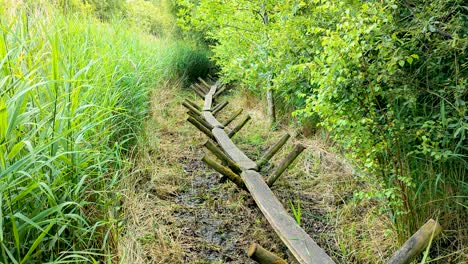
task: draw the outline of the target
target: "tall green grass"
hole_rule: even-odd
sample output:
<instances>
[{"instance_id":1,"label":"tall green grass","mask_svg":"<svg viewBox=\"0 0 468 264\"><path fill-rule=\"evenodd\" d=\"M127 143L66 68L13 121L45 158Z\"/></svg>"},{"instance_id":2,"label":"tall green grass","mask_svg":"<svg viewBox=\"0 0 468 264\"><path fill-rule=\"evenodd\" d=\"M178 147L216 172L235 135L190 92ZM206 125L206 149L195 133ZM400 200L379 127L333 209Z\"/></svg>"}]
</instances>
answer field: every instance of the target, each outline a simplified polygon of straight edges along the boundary
<instances>
[{"instance_id":1,"label":"tall green grass","mask_svg":"<svg viewBox=\"0 0 468 264\"><path fill-rule=\"evenodd\" d=\"M60 14L57 9L45 3L34 8L14 2L0 2L0 94L0 263L89 262L110 261L121 226L119 212L119 200L118 183L129 166L125 153L131 149L140 129L147 110L147 95L160 81L177 77L180 69L174 65L174 60L190 60L190 56L177 57L183 47L190 49L186 44L158 39L131 29L122 21L105 24L89 16Z\"/></svg>"}]
</instances>

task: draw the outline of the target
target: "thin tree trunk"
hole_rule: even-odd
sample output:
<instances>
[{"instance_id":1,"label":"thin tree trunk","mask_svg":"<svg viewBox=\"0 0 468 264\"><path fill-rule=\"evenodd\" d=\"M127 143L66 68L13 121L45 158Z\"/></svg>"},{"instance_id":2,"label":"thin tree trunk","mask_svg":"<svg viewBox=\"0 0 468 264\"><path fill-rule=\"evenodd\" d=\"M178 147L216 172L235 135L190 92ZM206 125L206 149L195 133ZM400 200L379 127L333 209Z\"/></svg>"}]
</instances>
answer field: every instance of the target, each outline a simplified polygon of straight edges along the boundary
<instances>
[{"instance_id":1,"label":"thin tree trunk","mask_svg":"<svg viewBox=\"0 0 468 264\"><path fill-rule=\"evenodd\" d=\"M268 112L268 116L270 120L270 124L273 126L275 125L276 121L276 114L274 100L273 95L273 91L270 89L268 89L267 92L267 96Z\"/></svg>"}]
</instances>

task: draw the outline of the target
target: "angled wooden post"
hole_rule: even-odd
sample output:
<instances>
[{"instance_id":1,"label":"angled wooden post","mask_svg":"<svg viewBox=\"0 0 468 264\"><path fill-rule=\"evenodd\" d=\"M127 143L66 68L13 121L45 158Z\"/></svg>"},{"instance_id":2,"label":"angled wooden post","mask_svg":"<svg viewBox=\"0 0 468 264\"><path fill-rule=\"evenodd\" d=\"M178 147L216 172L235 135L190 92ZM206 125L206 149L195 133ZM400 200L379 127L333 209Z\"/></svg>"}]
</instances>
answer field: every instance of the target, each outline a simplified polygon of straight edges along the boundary
<instances>
[{"instance_id":1,"label":"angled wooden post","mask_svg":"<svg viewBox=\"0 0 468 264\"><path fill-rule=\"evenodd\" d=\"M219 159L226 163L229 168L234 172L237 173L241 173L242 171L238 164L237 164L230 158L211 141L209 140L203 145L208 149Z\"/></svg>"},{"instance_id":2,"label":"angled wooden post","mask_svg":"<svg viewBox=\"0 0 468 264\"><path fill-rule=\"evenodd\" d=\"M269 148L261 158L257 162L258 169L260 169L282 148L290 137L291 136L287 133L281 137L278 142Z\"/></svg>"},{"instance_id":3,"label":"angled wooden post","mask_svg":"<svg viewBox=\"0 0 468 264\"><path fill-rule=\"evenodd\" d=\"M207 136L211 139L215 140L214 139L214 137L211 131L202 124L195 119L196 118L190 117L186 120L189 122L197 128Z\"/></svg>"},{"instance_id":4,"label":"angled wooden post","mask_svg":"<svg viewBox=\"0 0 468 264\"><path fill-rule=\"evenodd\" d=\"M239 109L239 110L232 114L227 120L222 123L225 126L227 126L240 115L243 111L243 109Z\"/></svg>"},{"instance_id":5,"label":"angled wooden post","mask_svg":"<svg viewBox=\"0 0 468 264\"><path fill-rule=\"evenodd\" d=\"M288 156L281 161L279 166L278 167L267 179L267 185L271 187L287 168L296 158L305 148L302 144L298 144Z\"/></svg>"},{"instance_id":6,"label":"angled wooden post","mask_svg":"<svg viewBox=\"0 0 468 264\"><path fill-rule=\"evenodd\" d=\"M406 241L398 251L394 253L394 254L388 262L388 264L407 264L411 262L414 257L421 253L424 249L430 242L434 238L442 232L442 228L434 219L430 219L412 236Z\"/></svg>"},{"instance_id":7,"label":"angled wooden post","mask_svg":"<svg viewBox=\"0 0 468 264\"><path fill-rule=\"evenodd\" d=\"M208 84L208 82L207 84L205 80L200 77L196 78L204 85L205 85L208 89L212 86Z\"/></svg>"},{"instance_id":8,"label":"angled wooden post","mask_svg":"<svg viewBox=\"0 0 468 264\"><path fill-rule=\"evenodd\" d=\"M218 97L220 95L225 91L228 89L227 85L223 84L221 88L214 94L214 97Z\"/></svg>"},{"instance_id":9,"label":"angled wooden post","mask_svg":"<svg viewBox=\"0 0 468 264\"><path fill-rule=\"evenodd\" d=\"M189 111L187 114L195 119L205 127L210 131L215 127L212 125L201 116L193 113L194 112Z\"/></svg>"},{"instance_id":10,"label":"angled wooden post","mask_svg":"<svg viewBox=\"0 0 468 264\"><path fill-rule=\"evenodd\" d=\"M224 103L220 103L213 108L212 111L214 115L215 115L223 109L228 105L228 102L226 101L222 102Z\"/></svg>"},{"instance_id":11,"label":"angled wooden post","mask_svg":"<svg viewBox=\"0 0 468 264\"><path fill-rule=\"evenodd\" d=\"M206 87L197 83L195 83L194 86L196 87L206 95L209 91L209 87Z\"/></svg>"},{"instance_id":12,"label":"angled wooden post","mask_svg":"<svg viewBox=\"0 0 468 264\"><path fill-rule=\"evenodd\" d=\"M255 243L253 243L249 248L247 253L250 258L260 264L288 264L285 260L279 257L273 253L267 250L259 245Z\"/></svg>"},{"instance_id":13,"label":"angled wooden post","mask_svg":"<svg viewBox=\"0 0 468 264\"><path fill-rule=\"evenodd\" d=\"M186 102L192 106L199 111L203 110L202 109L201 107L192 101L187 99L185 99L185 103Z\"/></svg>"},{"instance_id":14,"label":"angled wooden post","mask_svg":"<svg viewBox=\"0 0 468 264\"><path fill-rule=\"evenodd\" d=\"M200 111L193 106L187 102L184 102L181 104L191 112L194 114L201 115Z\"/></svg>"},{"instance_id":15,"label":"angled wooden post","mask_svg":"<svg viewBox=\"0 0 468 264\"><path fill-rule=\"evenodd\" d=\"M251 119L251 116L249 115L247 115L235 128L228 133L228 135L230 138L234 136L238 131L240 131L245 124Z\"/></svg>"},{"instance_id":16,"label":"angled wooden post","mask_svg":"<svg viewBox=\"0 0 468 264\"><path fill-rule=\"evenodd\" d=\"M202 159L202 161L219 173L225 176L240 188L244 190L247 190L246 186L242 180L239 175L238 175L228 168L225 167L215 161L216 160L211 159L205 155Z\"/></svg>"},{"instance_id":17,"label":"angled wooden post","mask_svg":"<svg viewBox=\"0 0 468 264\"><path fill-rule=\"evenodd\" d=\"M191 87L197 95L203 99L206 98L203 96L205 96L203 92L198 89L200 88L198 88L193 85L191 85Z\"/></svg>"}]
</instances>

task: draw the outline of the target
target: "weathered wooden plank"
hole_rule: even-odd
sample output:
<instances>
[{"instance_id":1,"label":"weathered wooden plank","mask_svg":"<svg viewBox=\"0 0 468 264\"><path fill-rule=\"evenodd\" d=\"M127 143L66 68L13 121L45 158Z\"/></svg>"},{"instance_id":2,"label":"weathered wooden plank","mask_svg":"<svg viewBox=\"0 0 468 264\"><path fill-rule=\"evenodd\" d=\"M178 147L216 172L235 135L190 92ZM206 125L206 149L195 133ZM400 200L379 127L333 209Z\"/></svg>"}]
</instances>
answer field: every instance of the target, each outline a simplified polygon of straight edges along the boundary
<instances>
[{"instance_id":1,"label":"weathered wooden plank","mask_svg":"<svg viewBox=\"0 0 468 264\"><path fill-rule=\"evenodd\" d=\"M432 239L441 233L442 228L434 219L430 219L412 236L408 239L398 251L393 254L392 258L388 262L388 264L405 264L410 263L413 258L420 254L423 249L427 246Z\"/></svg>"},{"instance_id":2,"label":"weathered wooden plank","mask_svg":"<svg viewBox=\"0 0 468 264\"><path fill-rule=\"evenodd\" d=\"M209 93L205 96L205 98L203 110L204 111L211 111L212 103L213 99L212 101L212 96L211 92Z\"/></svg>"},{"instance_id":3,"label":"weathered wooden plank","mask_svg":"<svg viewBox=\"0 0 468 264\"><path fill-rule=\"evenodd\" d=\"M295 257L299 263L308 264L321 264L334 263L332 259L328 256L296 222L287 212L280 202L265 182L262 177L258 172L251 170L244 170L241 176L247 188L258 206L270 224L278 235Z\"/></svg>"},{"instance_id":4,"label":"weathered wooden plank","mask_svg":"<svg viewBox=\"0 0 468 264\"><path fill-rule=\"evenodd\" d=\"M224 127L214 116L211 112L207 111L203 111L203 113L202 114L206 121L213 127L215 127L224 128Z\"/></svg>"},{"instance_id":5,"label":"weathered wooden plank","mask_svg":"<svg viewBox=\"0 0 468 264\"><path fill-rule=\"evenodd\" d=\"M231 140L224 130L220 128L215 127L212 131L212 133L216 139L218 143L228 155L233 160L244 170L249 169L256 169L256 163L249 159Z\"/></svg>"}]
</instances>

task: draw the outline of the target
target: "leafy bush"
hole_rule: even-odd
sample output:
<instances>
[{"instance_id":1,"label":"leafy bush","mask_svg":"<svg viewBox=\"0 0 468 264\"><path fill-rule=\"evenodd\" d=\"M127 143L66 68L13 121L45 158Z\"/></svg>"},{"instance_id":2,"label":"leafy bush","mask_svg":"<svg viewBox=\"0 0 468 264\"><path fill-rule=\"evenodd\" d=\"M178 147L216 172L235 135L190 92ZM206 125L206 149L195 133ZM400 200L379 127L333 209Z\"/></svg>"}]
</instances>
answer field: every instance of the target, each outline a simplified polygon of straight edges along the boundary
<instances>
[{"instance_id":1,"label":"leafy bush","mask_svg":"<svg viewBox=\"0 0 468 264\"><path fill-rule=\"evenodd\" d=\"M304 119L317 119L333 136L357 163L359 167L381 183L381 190L373 194L358 193L359 196L386 200L401 240L405 239L431 217L439 219L446 228L458 230L453 236L463 245L466 213L468 188L465 178L468 165L466 141L467 117L466 105L468 68L466 51L468 41L467 6L462 0L434 1L425 0L412 3L405 1L299 1L197 1L179 0L180 22L186 27L203 32L213 43L213 58L220 67L223 79L240 81L255 91L273 88L279 98L296 109L295 115Z\"/></svg>"}]
</instances>

